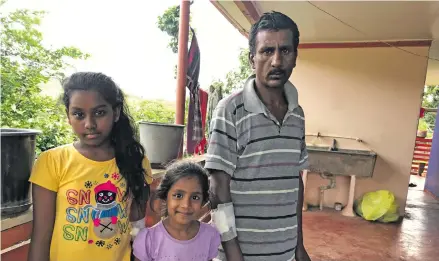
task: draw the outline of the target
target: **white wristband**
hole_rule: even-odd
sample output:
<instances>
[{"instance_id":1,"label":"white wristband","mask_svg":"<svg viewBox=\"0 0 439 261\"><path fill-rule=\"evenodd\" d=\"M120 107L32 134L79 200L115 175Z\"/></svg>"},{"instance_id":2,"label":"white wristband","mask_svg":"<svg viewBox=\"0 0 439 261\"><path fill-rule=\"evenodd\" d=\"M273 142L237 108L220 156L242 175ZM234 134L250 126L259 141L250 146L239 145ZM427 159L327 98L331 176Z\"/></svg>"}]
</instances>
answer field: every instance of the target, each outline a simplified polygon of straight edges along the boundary
<instances>
[{"instance_id":1,"label":"white wristband","mask_svg":"<svg viewBox=\"0 0 439 261\"><path fill-rule=\"evenodd\" d=\"M223 242L228 241L238 236L237 235L235 220L234 208L232 203L226 203L224 204L219 204L217 208L211 211L211 216L212 222L221 235L221 239Z\"/></svg>"},{"instance_id":2,"label":"white wristband","mask_svg":"<svg viewBox=\"0 0 439 261\"><path fill-rule=\"evenodd\" d=\"M132 230L131 230L130 234L134 239L140 231L141 229L145 228L145 220L143 219L133 222L131 222L132 226Z\"/></svg>"}]
</instances>

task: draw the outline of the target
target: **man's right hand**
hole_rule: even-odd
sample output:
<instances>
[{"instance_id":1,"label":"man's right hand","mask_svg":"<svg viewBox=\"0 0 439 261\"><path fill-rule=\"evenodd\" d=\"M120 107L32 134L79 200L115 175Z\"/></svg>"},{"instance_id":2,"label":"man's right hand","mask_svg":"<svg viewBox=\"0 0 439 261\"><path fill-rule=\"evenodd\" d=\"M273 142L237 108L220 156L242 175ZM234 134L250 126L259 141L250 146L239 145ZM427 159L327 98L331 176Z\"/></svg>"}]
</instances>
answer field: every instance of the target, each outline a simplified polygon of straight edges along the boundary
<instances>
[{"instance_id":1,"label":"man's right hand","mask_svg":"<svg viewBox=\"0 0 439 261\"><path fill-rule=\"evenodd\" d=\"M232 202L231 198L230 189L230 183L231 177L226 173L222 171L210 170L209 171L211 175L210 185L210 189L212 193L211 204L212 209L216 209L218 204L222 204ZM227 261L244 261L237 237L226 242L222 242L222 246L225 252L226 257Z\"/></svg>"},{"instance_id":2,"label":"man's right hand","mask_svg":"<svg viewBox=\"0 0 439 261\"><path fill-rule=\"evenodd\" d=\"M226 242L222 242L222 245L225 251L227 261L244 261L240 247L237 238L235 238L231 240Z\"/></svg>"}]
</instances>

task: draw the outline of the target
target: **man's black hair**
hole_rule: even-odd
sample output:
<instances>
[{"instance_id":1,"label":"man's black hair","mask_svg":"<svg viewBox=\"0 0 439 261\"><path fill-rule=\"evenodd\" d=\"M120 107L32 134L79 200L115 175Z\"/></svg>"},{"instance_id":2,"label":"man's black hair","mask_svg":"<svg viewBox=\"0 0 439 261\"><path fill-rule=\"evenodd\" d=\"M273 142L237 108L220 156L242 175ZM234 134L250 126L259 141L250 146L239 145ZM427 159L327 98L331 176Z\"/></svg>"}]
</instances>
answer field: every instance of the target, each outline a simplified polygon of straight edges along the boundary
<instances>
[{"instance_id":1,"label":"man's black hair","mask_svg":"<svg viewBox=\"0 0 439 261\"><path fill-rule=\"evenodd\" d=\"M285 29L290 29L293 34L293 40L294 50L297 55L297 50L299 43L299 36L300 36L299 32L298 27L294 21L286 15L276 11L272 11L263 14L257 22L252 25L249 37L249 44L250 54L254 55L256 51L256 36L258 32L265 30L272 30L277 31Z\"/></svg>"}]
</instances>

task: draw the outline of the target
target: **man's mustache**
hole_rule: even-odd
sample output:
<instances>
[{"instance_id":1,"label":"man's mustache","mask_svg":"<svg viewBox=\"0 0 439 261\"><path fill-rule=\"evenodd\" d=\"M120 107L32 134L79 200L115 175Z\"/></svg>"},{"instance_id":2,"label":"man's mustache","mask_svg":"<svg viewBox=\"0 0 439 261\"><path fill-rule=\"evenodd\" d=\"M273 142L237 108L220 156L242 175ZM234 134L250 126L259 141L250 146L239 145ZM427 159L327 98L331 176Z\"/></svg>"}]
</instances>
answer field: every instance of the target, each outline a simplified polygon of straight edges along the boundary
<instances>
[{"instance_id":1,"label":"man's mustache","mask_svg":"<svg viewBox=\"0 0 439 261\"><path fill-rule=\"evenodd\" d=\"M275 69L271 71L270 70L269 75L286 74L285 73L285 71L280 69Z\"/></svg>"}]
</instances>

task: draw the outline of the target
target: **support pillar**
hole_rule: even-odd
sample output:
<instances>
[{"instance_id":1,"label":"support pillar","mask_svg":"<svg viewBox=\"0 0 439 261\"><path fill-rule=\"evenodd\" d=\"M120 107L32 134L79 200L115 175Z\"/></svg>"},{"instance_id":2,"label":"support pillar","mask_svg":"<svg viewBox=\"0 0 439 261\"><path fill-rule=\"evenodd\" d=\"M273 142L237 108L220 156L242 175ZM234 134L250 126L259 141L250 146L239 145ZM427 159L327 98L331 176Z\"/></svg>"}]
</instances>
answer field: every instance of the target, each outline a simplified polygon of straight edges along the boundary
<instances>
[{"instance_id":1,"label":"support pillar","mask_svg":"<svg viewBox=\"0 0 439 261\"><path fill-rule=\"evenodd\" d=\"M345 207L342 211L342 215L345 216L350 217L354 217L356 216L353 209L354 200L355 190L356 176L354 175L352 175L350 179L350 186L348 200L347 204Z\"/></svg>"},{"instance_id":2,"label":"support pillar","mask_svg":"<svg viewBox=\"0 0 439 261\"><path fill-rule=\"evenodd\" d=\"M177 124L184 125L185 111L186 78L187 70L188 48L189 28L190 6L190 1L185 0L181 0L180 9L179 33L178 44L178 53L177 76L176 101L176 108L175 123ZM181 141L180 151L179 154L179 158L182 157L183 147L183 138Z\"/></svg>"},{"instance_id":3,"label":"support pillar","mask_svg":"<svg viewBox=\"0 0 439 261\"><path fill-rule=\"evenodd\" d=\"M307 204L305 199L306 185L307 181L308 169L307 171L306 169L302 171L302 179L304 187L303 196L303 204L302 211L305 212L308 210L308 204Z\"/></svg>"}]
</instances>

